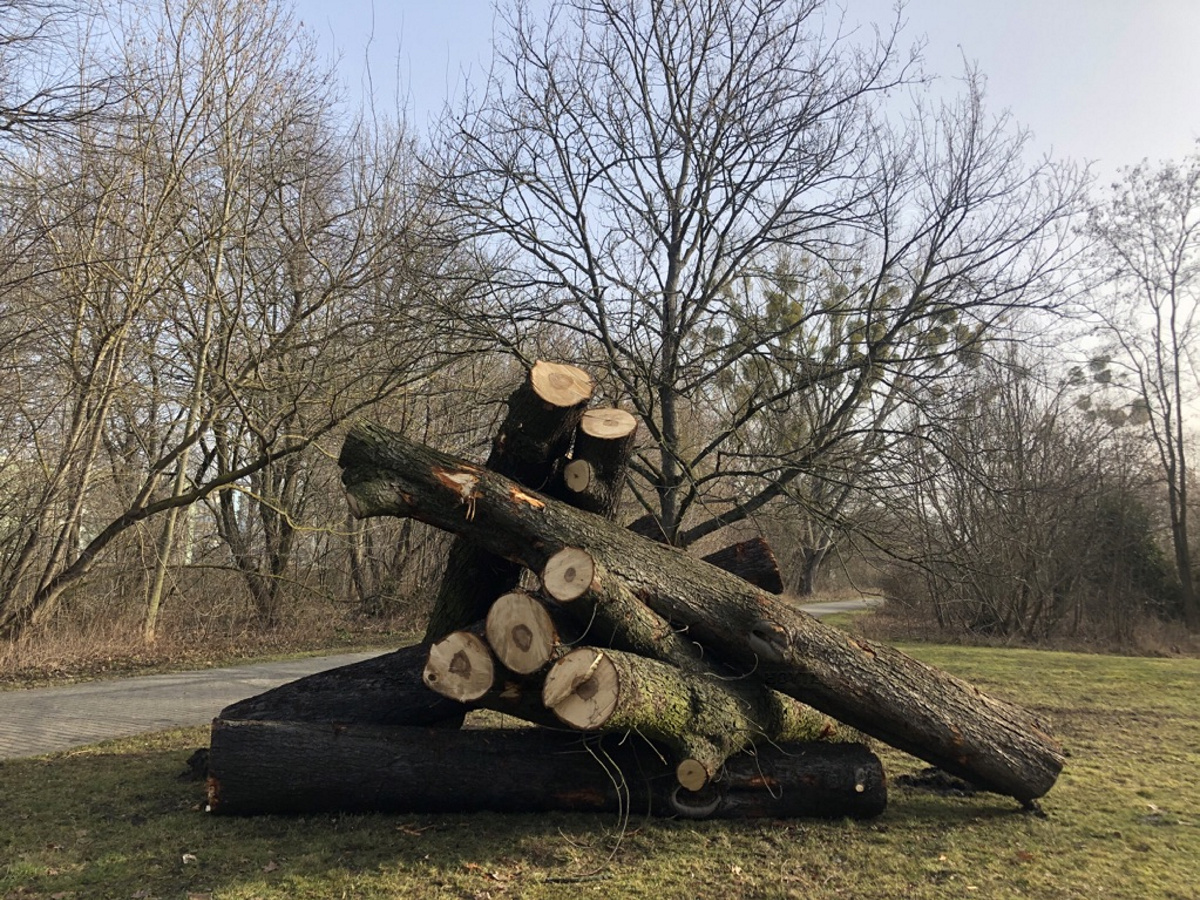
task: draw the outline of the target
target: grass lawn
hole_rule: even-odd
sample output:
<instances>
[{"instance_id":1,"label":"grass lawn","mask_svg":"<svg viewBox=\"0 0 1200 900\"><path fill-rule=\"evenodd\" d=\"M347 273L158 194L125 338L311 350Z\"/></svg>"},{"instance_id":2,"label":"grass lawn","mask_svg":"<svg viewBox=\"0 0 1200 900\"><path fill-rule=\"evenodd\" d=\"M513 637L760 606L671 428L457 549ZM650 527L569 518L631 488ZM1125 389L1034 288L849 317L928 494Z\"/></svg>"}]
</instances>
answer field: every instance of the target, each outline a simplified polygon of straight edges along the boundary
<instances>
[{"instance_id":1,"label":"grass lawn","mask_svg":"<svg viewBox=\"0 0 1200 900\"><path fill-rule=\"evenodd\" d=\"M717 823L576 815L364 816L226 819L203 814L202 784L177 780L190 750L207 742L206 729L192 729L111 743L42 759L0 762L0 898L163 898L559 898L722 898L735 897L862 898L1172 898L1195 900L1200 890L1200 660L1173 660L917 645L904 650L1036 710L1062 738L1071 756L1058 784L1043 801L1044 819L1018 812L1016 802L995 795L945 796L893 785L888 812L871 822L772 821ZM923 768L919 761L884 748L881 752L891 777Z\"/></svg>"}]
</instances>

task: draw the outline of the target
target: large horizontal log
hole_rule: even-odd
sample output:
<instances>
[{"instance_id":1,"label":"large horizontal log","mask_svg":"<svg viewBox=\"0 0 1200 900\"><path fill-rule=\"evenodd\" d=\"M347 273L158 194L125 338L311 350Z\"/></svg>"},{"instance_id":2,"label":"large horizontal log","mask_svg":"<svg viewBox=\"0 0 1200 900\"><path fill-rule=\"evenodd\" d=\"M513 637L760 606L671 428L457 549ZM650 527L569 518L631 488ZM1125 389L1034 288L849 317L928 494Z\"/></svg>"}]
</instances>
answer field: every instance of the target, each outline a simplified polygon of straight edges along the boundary
<instances>
[{"instance_id":1,"label":"large horizontal log","mask_svg":"<svg viewBox=\"0 0 1200 900\"><path fill-rule=\"evenodd\" d=\"M688 637L771 686L879 739L985 788L1029 802L1051 789L1064 762L1060 746L1025 709L987 696L970 684L886 646L854 638L780 602L771 595L726 572L639 537L604 520L538 494L497 475L373 425L362 424L349 432L340 459L351 510L356 516L385 515L411 516L470 538L496 554L539 572L551 555L571 545L584 549L665 619L687 629ZM462 512L469 499L471 516Z\"/></svg>"},{"instance_id":2,"label":"large horizontal log","mask_svg":"<svg viewBox=\"0 0 1200 900\"><path fill-rule=\"evenodd\" d=\"M343 728L347 726L382 727L439 725L446 727L461 725L465 711L488 709L533 722L560 727L552 713L544 708L541 697L541 682L515 676L501 668L495 674L492 688L475 701L465 704L432 691L423 681L432 645L421 643L371 659L309 675L225 707L218 718L231 721L283 721ZM475 632L483 634L483 623L476 623Z\"/></svg>"},{"instance_id":3,"label":"large horizontal log","mask_svg":"<svg viewBox=\"0 0 1200 900\"><path fill-rule=\"evenodd\" d=\"M461 718L464 706L429 690L422 681L422 673L428 658L430 643L422 643L353 664L319 672L285 684L230 705L221 711L220 718L232 720L271 720L340 725L354 723L366 726L422 726Z\"/></svg>"},{"instance_id":4,"label":"large horizontal log","mask_svg":"<svg viewBox=\"0 0 1200 900\"><path fill-rule=\"evenodd\" d=\"M290 722L217 720L213 724L209 761L208 808L211 813L228 815L299 814L321 812L393 812L397 813L570 811L670 815L704 818L872 817L884 811L887 790L879 760L859 744L795 744L760 748L756 754L731 758L720 781L695 794L681 790L659 749L638 738L604 740L545 729L468 729L339 727Z\"/></svg>"}]
</instances>

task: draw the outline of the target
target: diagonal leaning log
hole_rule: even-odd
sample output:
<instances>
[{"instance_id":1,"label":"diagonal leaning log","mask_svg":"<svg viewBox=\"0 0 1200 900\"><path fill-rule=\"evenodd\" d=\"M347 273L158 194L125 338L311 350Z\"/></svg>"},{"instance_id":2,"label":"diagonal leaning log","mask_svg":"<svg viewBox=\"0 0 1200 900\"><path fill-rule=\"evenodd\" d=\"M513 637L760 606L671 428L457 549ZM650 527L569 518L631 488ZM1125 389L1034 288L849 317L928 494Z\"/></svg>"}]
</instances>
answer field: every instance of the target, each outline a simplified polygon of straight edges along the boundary
<instances>
[{"instance_id":1,"label":"diagonal leaning log","mask_svg":"<svg viewBox=\"0 0 1200 900\"><path fill-rule=\"evenodd\" d=\"M358 517L385 515L408 516L467 537L490 552L540 572L550 556L566 547L581 547L647 605L728 664L868 734L987 789L1028 803L1051 789L1064 762L1060 746L1026 710L984 694L970 684L886 646L854 638L826 626L731 574L635 535L604 520L528 490L500 476L371 424L360 424L348 434L339 460L351 510Z\"/></svg>"}]
</instances>

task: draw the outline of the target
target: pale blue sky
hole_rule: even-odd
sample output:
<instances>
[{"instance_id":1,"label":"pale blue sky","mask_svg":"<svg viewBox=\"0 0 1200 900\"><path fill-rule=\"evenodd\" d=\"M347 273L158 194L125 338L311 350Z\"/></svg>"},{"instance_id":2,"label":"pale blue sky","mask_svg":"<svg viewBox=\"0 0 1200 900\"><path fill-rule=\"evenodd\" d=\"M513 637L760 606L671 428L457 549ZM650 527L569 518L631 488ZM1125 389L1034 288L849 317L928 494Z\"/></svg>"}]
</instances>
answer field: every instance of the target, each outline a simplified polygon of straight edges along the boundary
<instances>
[{"instance_id":1,"label":"pale blue sky","mask_svg":"<svg viewBox=\"0 0 1200 900\"><path fill-rule=\"evenodd\" d=\"M1200 134L1200 0L909 0L905 15L908 40L927 39L926 69L951 79L961 73L963 57L976 62L987 77L990 108L1009 108L1017 120L1034 130L1037 148L1079 160L1096 159L1101 175L1110 175L1117 166L1149 159L1178 158L1192 150ZM325 50L341 52L340 75L355 89L361 83L368 35L374 34L369 57L377 94L390 102L397 80L406 94L413 124L422 130L444 101L461 89L464 78L482 82L490 60L494 18L490 0L299 0L296 14L317 34ZM848 24L891 21L891 0L842 0Z\"/></svg>"}]
</instances>

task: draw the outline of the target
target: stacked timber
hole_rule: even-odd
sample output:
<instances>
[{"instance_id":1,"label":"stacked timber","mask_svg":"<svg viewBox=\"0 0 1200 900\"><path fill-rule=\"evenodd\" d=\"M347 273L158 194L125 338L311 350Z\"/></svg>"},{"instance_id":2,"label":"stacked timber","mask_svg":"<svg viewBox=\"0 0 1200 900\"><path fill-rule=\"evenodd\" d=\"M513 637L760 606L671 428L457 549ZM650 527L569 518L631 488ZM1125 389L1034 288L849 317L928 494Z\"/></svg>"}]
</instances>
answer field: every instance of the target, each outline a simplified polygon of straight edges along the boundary
<instances>
[{"instance_id":1,"label":"stacked timber","mask_svg":"<svg viewBox=\"0 0 1200 900\"><path fill-rule=\"evenodd\" d=\"M456 535L423 644L363 663L312 676L228 707L213 724L208 803L211 811L239 814L327 809L452 810L630 809L685 816L871 816L883 811L887 791L881 765L859 738L868 734L987 789L1030 803L1051 788L1064 762L1059 746L1029 713L894 650L827 627L778 599L779 571L765 542L749 540L700 560L659 542L644 523L625 529L613 522L636 437L636 419L619 409L588 409L592 380L575 367L539 361L513 395L486 465L475 465L365 422L350 431L339 459L351 512L358 517L387 515L417 518ZM468 710L498 710L539 728L459 729Z\"/></svg>"}]
</instances>

